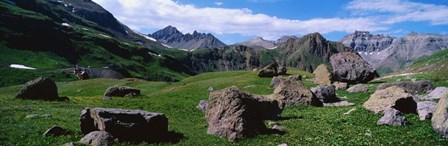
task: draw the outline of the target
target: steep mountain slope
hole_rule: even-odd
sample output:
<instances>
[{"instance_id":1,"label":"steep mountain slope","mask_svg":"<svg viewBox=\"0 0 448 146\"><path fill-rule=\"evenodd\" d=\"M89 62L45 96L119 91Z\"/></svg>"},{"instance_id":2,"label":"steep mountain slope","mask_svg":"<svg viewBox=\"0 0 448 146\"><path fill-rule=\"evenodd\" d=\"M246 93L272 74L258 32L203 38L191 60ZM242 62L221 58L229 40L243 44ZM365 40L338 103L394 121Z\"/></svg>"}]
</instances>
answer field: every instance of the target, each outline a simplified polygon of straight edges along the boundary
<instances>
[{"instance_id":1,"label":"steep mountain slope","mask_svg":"<svg viewBox=\"0 0 448 146\"><path fill-rule=\"evenodd\" d=\"M97 68L107 67L116 70L129 77L135 77L153 80L163 80L170 81L179 80L194 73L179 60L161 53L166 49L160 44L149 40L144 42L146 46L153 46L148 48L137 44L133 41L128 39L121 39L115 35L120 30L109 31L109 28L101 26L94 22L84 19L73 13L73 9L66 9L69 7L57 1L29 0L15 0L16 5L7 4L1 0L0 5L0 45L0 49L4 52L14 52L7 54L9 57L0 59L0 65L3 69L8 70L10 64L23 64L29 66L38 68L37 72L45 70L52 70L70 67L75 64ZM36 55L43 59L36 59L32 62L27 58L37 58ZM7 79L8 77L2 75L2 79ZM93 3L90 0L85 3Z\"/></svg>"},{"instance_id":2,"label":"steep mountain slope","mask_svg":"<svg viewBox=\"0 0 448 146\"><path fill-rule=\"evenodd\" d=\"M226 46L225 44L211 34L199 33L195 31L191 34L187 33L188 34L184 34L179 31L175 27L171 26L168 26L163 29L157 31L150 35L159 41L172 47L182 49L191 50L202 49L213 48L217 48Z\"/></svg>"},{"instance_id":3,"label":"steep mountain slope","mask_svg":"<svg viewBox=\"0 0 448 146\"><path fill-rule=\"evenodd\" d=\"M445 49L429 56L423 57L415 62L415 63L403 69L396 72L393 73L395 74L411 73L432 72L440 72L444 74L448 73L448 50L446 47ZM444 75L447 76L448 76L448 75Z\"/></svg>"},{"instance_id":4,"label":"steep mountain slope","mask_svg":"<svg viewBox=\"0 0 448 146\"><path fill-rule=\"evenodd\" d=\"M347 47L342 44L337 42L333 42L326 40L323 36L318 33L313 33L304 36L299 39L289 39L285 42L280 44L277 49L275 49L279 51L279 57L278 55L277 60L280 64L284 64L290 67L294 67L311 72L319 65L323 63L328 63L330 57L334 54L341 52L350 52L353 50Z\"/></svg>"},{"instance_id":5,"label":"steep mountain slope","mask_svg":"<svg viewBox=\"0 0 448 146\"><path fill-rule=\"evenodd\" d=\"M276 46L284 42L285 42L289 39L298 39L298 37L294 36L284 36L275 41L268 40L262 39L264 38L259 37L242 42L234 44L237 45L242 45L252 47L262 47L268 49L274 49L278 47Z\"/></svg>"},{"instance_id":6,"label":"steep mountain slope","mask_svg":"<svg viewBox=\"0 0 448 146\"><path fill-rule=\"evenodd\" d=\"M390 72L410 65L421 57L430 55L442 50L444 48L448 47L448 35L426 34L422 34L412 33L407 35L402 38L398 38L381 35L373 35L368 32L364 31L357 31L353 34L351 34L341 39L341 42L348 47L352 48L360 54L365 59L376 68L379 72L384 73Z\"/></svg>"}]
</instances>

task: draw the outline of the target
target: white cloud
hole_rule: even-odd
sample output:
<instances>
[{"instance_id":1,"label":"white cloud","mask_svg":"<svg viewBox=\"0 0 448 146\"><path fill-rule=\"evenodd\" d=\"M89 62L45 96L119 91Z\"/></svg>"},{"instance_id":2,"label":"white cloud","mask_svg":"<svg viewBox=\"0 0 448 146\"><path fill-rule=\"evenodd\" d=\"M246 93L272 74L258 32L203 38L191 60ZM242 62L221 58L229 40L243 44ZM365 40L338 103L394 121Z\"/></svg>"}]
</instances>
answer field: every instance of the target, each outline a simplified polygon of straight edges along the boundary
<instances>
[{"instance_id":1,"label":"white cloud","mask_svg":"<svg viewBox=\"0 0 448 146\"><path fill-rule=\"evenodd\" d=\"M169 25L176 26L181 32L192 32L195 30L202 32L211 32L221 34L237 34L249 36L260 36L269 39L276 39L281 36L295 34L306 34L314 32L326 33L335 32L346 32L350 33L356 30L364 30L371 31L384 30L388 28L375 23L374 19L357 17L358 18L318 18L306 20L294 20L278 18L274 16L270 16L265 14L257 14L248 9L233 9L206 7L200 8L193 5L179 3L172 0L93 0L110 11L121 21L133 29L139 30L146 29L159 29Z\"/></svg>"},{"instance_id":2,"label":"white cloud","mask_svg":"<svg viewBox=\"0 0 448 146\"><path fill-rule=\"evenodd\" d=\"M448 25L448 6L442 5L428 4L415 2L411 2L406 0L354 0L348 4L347 8L352 11L356 14L364 16L380 15L383 19L385 24L393 24L401 22L411 21L416 22L429 21L433 25Z\"/></svg>"},{"instance_id":3,"label":"white cloud","mask_svg":"<svg viewBox=\"0 0 448 146\"><path fill-rule=\"evenodd\" d=\"M218 6L220 6L224 4L223 2L215 2L214 4Z\"/></svg>"}]
</instances>

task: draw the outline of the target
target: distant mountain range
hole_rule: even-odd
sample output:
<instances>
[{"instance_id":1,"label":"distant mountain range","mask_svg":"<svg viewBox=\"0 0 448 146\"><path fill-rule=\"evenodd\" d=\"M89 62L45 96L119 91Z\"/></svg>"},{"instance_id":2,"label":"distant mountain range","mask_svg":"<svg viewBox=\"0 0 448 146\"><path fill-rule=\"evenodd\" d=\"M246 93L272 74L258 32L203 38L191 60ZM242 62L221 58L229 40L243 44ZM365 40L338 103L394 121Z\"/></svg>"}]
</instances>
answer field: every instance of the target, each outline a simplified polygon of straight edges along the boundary
<instances>
[{"instance_id":1,"label":"distant mountain range","mask_svg":"<svg viewBox=\"0 0 448 146\"><path fill-rule=\"evenodd\" d=\"M182 32L178 31L176 27L170 26L168 26L163 29L159 30L148 36L150 36L156 39L160 42L174 48L189 50L190 51L200 49L204 49L217 48L226 46L226 44L225 44L211 34L199 33L195 30L192 35L191 33L183 34Z\"/></svg>"},{"instance_id":2,"label":"distant mountain range","mask_svg":"<svg viewBox=\"0 0 448 146\"><path fill-rule=\"evenodd\" d=\"M427 56L431 55L448 47L448 35L430 34L423 34L411 33L403 37L393 37L385 35L377 35L371 34L367 31L357 31L353 33L346 36L340 40L344 45L351 48L356 51L379 71L384 73L391 72L396 70L410 65L423 56Z\"/></svg>"},{"instance_id":3,"label":"distant mountain range","mask_svg":"<svg viewBox=\"0 0 448 146\"><path fill-rule=\"evenodd\" d=\"M289 39L292 38L296 39L299 37L293 36L284 36L275 41L268 40L262 39L264 38L259 37L242 42L234 44L237 45L242 45L252 47L262 47L268 49L273 49L277 48L277 44L278 45L281 43L285 42Z\"/></svg>"}]
</instances>

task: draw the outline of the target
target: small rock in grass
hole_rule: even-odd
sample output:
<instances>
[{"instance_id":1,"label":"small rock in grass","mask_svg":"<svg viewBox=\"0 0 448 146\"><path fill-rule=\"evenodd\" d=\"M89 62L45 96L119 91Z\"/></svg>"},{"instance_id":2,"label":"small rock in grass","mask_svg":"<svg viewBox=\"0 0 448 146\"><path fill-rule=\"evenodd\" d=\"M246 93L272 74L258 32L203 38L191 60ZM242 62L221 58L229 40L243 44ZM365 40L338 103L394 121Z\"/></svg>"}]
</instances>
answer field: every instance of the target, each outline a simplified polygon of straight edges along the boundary
<instances>
[{"instance_id":1,"label":"small rock in grass","mask_svg":"<svg viewBox=\"0 0 448 146\"><path fill-rule=\"evenodd\" d=\"M214 91L214 88L213 87L209 87L208 90L208 92L210 92Z\"/></svg>"},{"instance_id":2,"label":"small rock in grass","mask_svg":"<svg viewBox=\"0 0 448 146\"><path fill-rule=\"evenodd\" d=\"M197 108L202 111L205 112L207 104L207 101L205 100L200 100L200 101L196 108Z\"/></svg>"},{"instance_id":3,"label":"small rock in grass","mask_svg":"<svg viewBox=\"0 0 448 146\"><path fill-rule=\"evenodd\" d=\"M279 144L278 146L289 146L285 143L281 143L283 144Z\"/></svg>"},{"instance_id":4,"label":"small rock in grass","mask_svg":"<svg viewBox=\"0 0 448 146\"><path fill-rule=\"evenodd\" d=\"M49 118L53 116L50 114L45 114L40 117L46 118Z\"/></svg>"},{"instance_id":5,"label":"small rock in grass","mask_svg":"<svg viewBox=\"0 0 448 146\"><path fill-rule=\"evenodd\" d=\"M365 134L365 136L369 136L368 137L372 136L372 134L370 130L371 129L368 129Z\"/></svg>"},{"instance_id":6,"label":"small rock in grass","mask_svg":"<svg viewBox=\"0 0 448 146\"><path fill-rule=\"evenodd\" d=\"M40 116L37 114L31 114L29 115L28 115L24 118L28 119L32 119L37 118Z\"/></svg>"}]
</instances>

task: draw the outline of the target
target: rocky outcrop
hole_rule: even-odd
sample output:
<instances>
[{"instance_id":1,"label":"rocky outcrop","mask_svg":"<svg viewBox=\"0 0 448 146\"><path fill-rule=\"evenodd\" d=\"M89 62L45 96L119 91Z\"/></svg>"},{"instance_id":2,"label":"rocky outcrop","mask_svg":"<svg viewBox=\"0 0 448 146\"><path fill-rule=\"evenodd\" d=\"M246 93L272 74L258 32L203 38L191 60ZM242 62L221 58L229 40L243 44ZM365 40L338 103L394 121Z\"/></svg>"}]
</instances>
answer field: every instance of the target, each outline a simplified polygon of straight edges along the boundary
<instances>
[{"instance_id":1,"label":"rocky outcrop","mask_svg":"<svg viewBox=\"0 0 448 146\"><path fill-rule=\"evenodd\" d=\"M312 88L311 89L311 90L321 102L325 103L336 102L340 100L336 97L335 89L336 91L335 86L332 85L328 86L319 86Z\"/></svg>"},{"instance_id":2,"label":"rocky outcrop","mask_svg":"<svg viewBox=\"0 0 448 146\"><path fill-rule=\"evenodd\" d=\"M393 108L389 107L384 112L384 116L380 119L377 121L377 125L382 125L399 126L404 126L409 125L409 123L403 113L398 110L397 110Z\"/></svg>"},{"instance_id":3,"label":"rocky outcrop","mask_svg":"<svg viewBox=\"0 0 448 146\"><path fill-rule=\"evenodd\" d=\"M155 32L151 35L153 37L159 41L174 48L184 49L191 50L202 49L213 48L217 48L226 46L225 44L211 34L199 33L195 30L191 35L190 33L184 34L179 31L175 27L171 26L170 26L165 27L165 28Z\"/></svg>"},{"instance_id":4,"label":"rocky outcrop","mask_svg":"<svg viewBox=\"0 0 448 146\"><path fill-rule=\"evenodd\" d=\"M122 141L139 142L143 141L152 142L156 142L160 140L164 139L168 132L168 119L161 113L153 113L145 111L139 110L114 109L108 108L89 108L83 110L81 114L80 121L81 132L84 134L87 134L93 131L105 131L109 133L114 137Z\"/></svg>"},{"instance_id":5,"label":"rocky outcrop","mask_svg":"<svg viewBox=\"0 0 448 146\"><path fill-rule=\"evenodd\" d=\"M385 89L380 90L376 90L370 97L363 105L367 110L377 113L383 112L385 110L390 107L394 108L404 113L416 113L417 108L417 104L414 100L412 95L408 93L407 93L401 88L396 86L392 86Z\"/></svg>"},{"instance_id":6,"label":"rocky outcrop","mask_svg":"<svg viewBox=\"0 0 448 146\"><path fill-rule=\"evenodd\" d=\"M207 133L221 137L224 137L231 141L237 140L249 136L253 136L257 134L262 133L267 129L263 121L266 120L274 120L278 118L282 110L280 108L277 101L273 100L269 100L263 97L252 95L236 87L230 87L224 89L212 92L209 97L206 108L206 117L208 124L208 128Z\"/></svg>"},{"instance_id":7,"label":"rocky outcrop","mask_svg":"<svg viewBox=\"0 0 448 146\"><path fill-rule=\"evenodd\" d=\"M271 81L270 87L275 89L280 83L286 80L295 81L301 81L302 79L303 78L299 75L290 75L292 76L284 77L286 76L281 76L273 77Z\"/></svg>"},{"instance_id":8,"label":"rocky outcrop","mask_svg":"<svg viewBox=\"0 0 448 146\"><path fill-rule=\"evenodd\" d=\"M319 106L323 106L323 104L316 96L313 92L306 87L299 81L286 80L282 82L275 89L273 95L270 96L270 98L279 101L282 106L287 106L285 107L296 105L306 105Z\"/></svg>"},{"instance_id":9,"label":"rocky outcrop","mask_svg":"<svg viewBox=\"0 0 448 146\"><path fill-rule=\"evenodd\" d=\"M59 97L58 94L58 90L56 85L54 81L53 81L48 77L39 77L39 78L27 82L18 93L15 98L17 99L21 99L42 100L48 100L55 101L53 100L61 101L65 101L70 100L66 97Z\"/></svg>"},{"instance_id":10,"label":"rocky outcrop","mask_svg":"<svg viewBox=\"0 0 448 146\"><path fill-rule=\"evenodd\" d=\"M112 86L105 90L104 96L111 97L129 97L140 96L140 89L130 88L132 87L120 86Z\"/></svg>"},{"instance_id":11,"label":"rocky outcrop","mask_svg":"<svg viewBox=\"0 0 448 146\"><path fill-rule=\"evenodd\" d=\"M417 111L420 120L424 120L431 119L433 114L436 109L437 103L430 101L424 101L420 102L417 102Z\"/></svg>"},{"instance_id":12,"label":"rocky outcrop","mask_svg":"<svg viewBox=\"0 0 448 146\"><path fill-rule=\"evenodd\" d=\"M448 138L448 109L448 95L443 96L445 97L440 98L439 103L438 101L437 106L435 112L434 112L431 120L433 129L438 133L442 135L446 138Z\"/></svg>"},{"instance_id":13,"label":"rocky outcrop","mask_svg":"<svg viewBox=\"0 0 448 146\"><path fill-rule=\"evenodd\" d=\"M109 133L105 131L93 131L84 136L79 142L79 143L88 145L97 146L110 146L112 145L114 141L114 137Z\"/></svg>"},{"instance_id":14,"label":"rocky outcrop","mask_svg":"<svg viewBox=\"0 0 448 146\"><path fill-rule=\"evenodd\" d=\"M433 86L431 81L418 81L416 82L400 82L386 83L380 84L377 88L377 90L381 90L392 86L396 86L401 88L405 90L406 92L411 93L426 92L430 90L434 89L434 86Z\"/></svg>"},{"instance_id":15,"label":"rocky outcrop","mask_svg":"<svg viewBox=\"0 0 448 146\"><path fill-rule=\"evenodd\" d=\"M314 80L313 82L319 85L325 85L323 86L331 85L333 81L333 77L331 72L327 66L328 65L322 64L315 69L313 73L314 75Z\"/></svg>"},{"instance_id":16,"label":"rocky outcrop","mask_svg":"<svg viewBox=\"0 0 448 146\"><path fill-rule=\"evenodd\" d=\"M373 67L359 56L358 54L349 52L342 52L344 53L339 53L334 55L330 57L330 61L332 65L333 69L333 73L335 80L343 82L352 83L366 83L372 80L376 77L378 76L378 75Z\"/></svg>"},{"instance_id":17,"label":"rocky outcrop","mask_svg":"<svg viewBox=\"0 0 448 146\"><path fill-rule=\"evenodd\" d=\"M356 85L351 87L346 90L349 92L367 92L369 89L367 85L363 84L358 84Z\"/></svg>"}]
</instances>

